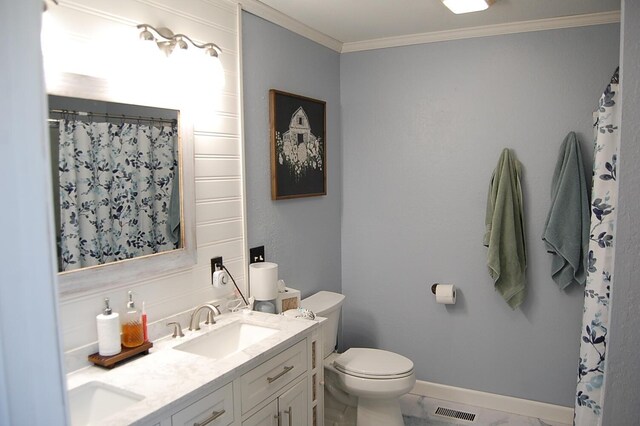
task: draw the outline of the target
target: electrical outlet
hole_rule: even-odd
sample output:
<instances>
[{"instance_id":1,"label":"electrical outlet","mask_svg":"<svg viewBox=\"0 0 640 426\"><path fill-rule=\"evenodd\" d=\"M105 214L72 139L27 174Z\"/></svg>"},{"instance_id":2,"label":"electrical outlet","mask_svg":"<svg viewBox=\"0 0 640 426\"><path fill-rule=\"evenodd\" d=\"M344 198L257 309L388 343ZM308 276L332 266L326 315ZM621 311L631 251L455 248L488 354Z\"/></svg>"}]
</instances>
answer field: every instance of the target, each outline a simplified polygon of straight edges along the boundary
<instances>
[{"instance_id":1,"label":"electrical outlet","mask_svg":"<svg viewBox=\"0 0 640 426\"><path fill-rule=\"evenodd\" d=\"M260 262L264 262L265 260L265 253L264 246L256 246L258 247L251 248L250 251L250 264Z\"/></svg>"},{"instance_id":2,"label":"electrical outlet","mask_svg":"<svg viewBox=\"0 0 640 426\"><path fill-rule=\"evenodd\" d=\"M211 259L211 274L218 270L222 270L223 260L224 259L220 256L221 257L215 257Z\"/></svg>"}]
</instances>

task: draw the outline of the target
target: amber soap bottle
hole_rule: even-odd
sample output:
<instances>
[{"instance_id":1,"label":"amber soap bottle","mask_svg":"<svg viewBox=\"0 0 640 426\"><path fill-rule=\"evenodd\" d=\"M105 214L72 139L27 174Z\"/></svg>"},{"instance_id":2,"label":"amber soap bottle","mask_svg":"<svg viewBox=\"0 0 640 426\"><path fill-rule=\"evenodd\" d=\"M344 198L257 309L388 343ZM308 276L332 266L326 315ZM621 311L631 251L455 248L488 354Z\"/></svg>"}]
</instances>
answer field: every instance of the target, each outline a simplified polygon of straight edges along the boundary
<instances>
[{"instance_id":1,"label":"amber soap bottle","mask_svg":"<svg viewBox=\"0 0 640 426\"><path fill-rule=\"evenodd\" d=\"M144 341L143 325L142 324L141 313L136 308L133 299L132 291L128 291L128 299L126 311L122 318L122 345L129 348L140 346Z\"/></svg>"}]
</instances>

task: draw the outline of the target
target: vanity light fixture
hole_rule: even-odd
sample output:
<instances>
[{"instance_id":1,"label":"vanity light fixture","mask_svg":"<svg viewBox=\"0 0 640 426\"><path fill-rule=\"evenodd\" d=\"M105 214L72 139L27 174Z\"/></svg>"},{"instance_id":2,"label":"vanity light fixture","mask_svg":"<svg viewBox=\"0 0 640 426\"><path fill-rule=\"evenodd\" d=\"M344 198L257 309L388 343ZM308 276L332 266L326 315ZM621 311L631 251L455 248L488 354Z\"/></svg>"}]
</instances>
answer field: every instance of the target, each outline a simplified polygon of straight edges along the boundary
<instances>
[{"instance_id":1,"label":"vanity light fixture","mask_svg":"<svg viewBox=\"0 0 640 426\"><path fill-rule=\"evenodd\" d=\"M452 12L456 14L460 14L479 11L485 10L496 1L494 0L442 0L443 4L449 8Z\"/></svg>"},{"instance_id":2,"label":"vanity light fixture","mask_svg":"<svg viewBox=\"0 0 640 426\"><path fill-rule=\"evenodd\" d=\"M59 4L58 0L43 0L43 12L46 12L48 9L49 3L53 3L52 4L57 6Z\"/></svg>"},{"instance_id":3,"label":"vanity light fixture","mask_svg":"<svg viewBox=\"0 0 640 426\"><path fill-rule=\"evenodd\" d=\"M164 52L166 56L170 56L176 47L182 50L187 50L190 44L198 49L202 49L206 55L216 58L223 52L219 46L211 42L203 44L198 44L186 35L182 34L174 34L169 28L161 28L157 29L148 24L141 24L136 27L140 30L140 40L155 42L160 50Z\"/></svg>"}]
</instances>

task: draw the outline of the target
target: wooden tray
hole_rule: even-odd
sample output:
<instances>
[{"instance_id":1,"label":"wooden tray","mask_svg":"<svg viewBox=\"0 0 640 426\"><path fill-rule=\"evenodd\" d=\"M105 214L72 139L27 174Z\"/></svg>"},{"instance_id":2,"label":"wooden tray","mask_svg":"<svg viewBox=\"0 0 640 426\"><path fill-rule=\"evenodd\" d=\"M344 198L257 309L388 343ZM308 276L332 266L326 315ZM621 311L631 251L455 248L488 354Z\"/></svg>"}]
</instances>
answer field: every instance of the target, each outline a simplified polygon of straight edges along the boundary
<instances>
[{"instance_id":1,"label":"wooden tray","mask_svg":"<svg viewBox=\"0 0 640 426\"><path fill-rule=\"evenodd\" d=\"M119 363L139 354L149 354L149 349L154 346L152 342L147 341L135 348L128 348L121 345L121 352L115 355L109 356L102 356L97 353L92 354L88 356L89 361L90 361L96 365L110 369L114 367Z\"/></svg>"}]
</instances>

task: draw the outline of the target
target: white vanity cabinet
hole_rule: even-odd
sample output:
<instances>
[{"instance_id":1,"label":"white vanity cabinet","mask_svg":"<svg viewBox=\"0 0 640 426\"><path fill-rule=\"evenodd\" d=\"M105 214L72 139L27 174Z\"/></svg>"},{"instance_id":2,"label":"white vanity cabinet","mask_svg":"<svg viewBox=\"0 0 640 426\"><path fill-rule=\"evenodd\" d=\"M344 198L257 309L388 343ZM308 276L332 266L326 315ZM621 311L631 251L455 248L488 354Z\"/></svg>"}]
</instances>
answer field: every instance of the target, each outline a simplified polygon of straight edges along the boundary
<instances>
[{"instance_id":1,"label":"white vanity cabinet","mask_svg":"<svg viewBox=\"0 0 640 426\"><path fill-rule=\"evenodd\" d=\"M258 405L272 396L277 395L279 391L296 378L303 374L308 372L307 345L307 339L305 339L278 354L241 376L240 381L241 403L241 408L243 416L248 413Z\"/></svg>"},{"instance_id":2,"label":"white vanity cabinet","mask_svg":"<svg viewBox=\"0 0 640 426\"><path fill-rule=\"evenodd\" d=\"M231 382L223 387L215 391L171 416L171 426L227 426L234 423L233 386Z\"/></svg>"},{"instance_id":3,"label":"white vanity cabinet","mask_svg":"<svg viewBox=\"0 0 640 426\"><path fill-rule=\"evenodd\" d=\"M92 381L96 381L120 390L141 395L143 399L109 415L97 422L102 426L128 425L143 426L248 426L253 425L294 426L322 426L322 349L320 329L317 322L254 312L223 315L211 329L191 333L182 340L164 339L157 344L153 353L117 369L106 371L93 367L69 374L68 381L72 390ZM227 343L220 340L230 337L222 331L231 330L237 334L241 330L255 332L257 328L278 330L252 344L220 359L185 350L191 341L197 342L204 337L218 346ZM145 381L154 371L162 372ZM238 324L249 324L255 327L238 327Z\"/></svg>"},{"instance_id":4,"label":"white vanity cabinet","mask_svg":"<svg viewBox=\"0 0 640 426\"><path fill-rule=\"evenodd\" d=\"M271 400L268 404L258 411L250 416L249 418L242 422L242 426L280 426L278 422L278 400Z\"/></svg>"},{"instance_id":5,"label":"white vanity cabinet","mask_svg":"<svg viewBox=\"0 0 640 426\"><path fill-rule=\"evenodd\" d=\"M240 380L242 426L323 426L323 388L321 384L323 380L322 350L321 333L317 329L306 338L243 375Z\"/></svg>"},{"instance_id":6,"label":"white vanity cabinet","mask_svg":"<svg viewBox=\"0 0 640 426\"><path fill-rule=\"evenodd\" d=\"M243 422L241 426L307 426L309 417L308 380L306 375L285 390L278 396Z\"/></svg>"},{"instance_id":7,"label":"white vanity cabinet","mask_svg":"<svg viewBox=\"0 0 640 426\"><path fill-rule=\"evenodd\" d=\"M318 394L319 383L317 367L319 362L313 356L319 356L317 334L310 335L242 374L231 382L181 409L162 421L161 426L226 426L231 425L254 426L322 426L322 422L316 421L318 399L311 397Z\"/></svg>"},{"instance_id":8,"label":"white vanity cabinet","mask_svg":"<svg viewBox=\"0 0 640 426\"><path fill-rule=\"evenodd\" d=\"M309 384L308 384L310 395L310 419L309 426L324 426L324 375L323 352L322 332L319 328L312 332L308 340L310 360L309 371ZM326 321L324 318L319 321Z\"/></svg>"},{"instance_id":9,"label":"white vanity cabinet","mask_svg":"<svg viewBox=\"0 0 640 426\"><path fill-rule=\"evenodd\" d=\"M310 404L308 382L309 366L308 339L304 339L241 376L240 383L242 422L242 426L268 426L295 425L305 426L309 424L309 414Z\"/></svg>"},{"instance_id":10,"label":"white vanity cabinet","mask_svg":"<svg viewBox=\"0 0 640 426\"><path fill-rule=\"evenodd\" d=\"M303 426L308 424L308 416L309 405L307 376L305 376L301 381L278 397L278 416L280 416L281 425L294 426Z\"/></svg>"}]
</instances>

